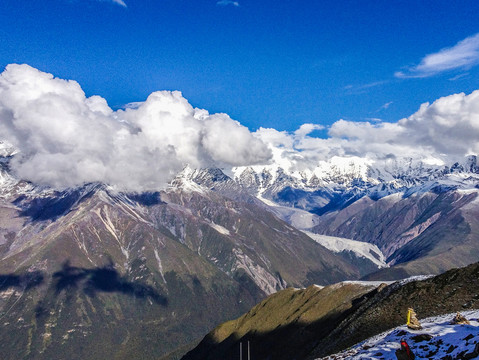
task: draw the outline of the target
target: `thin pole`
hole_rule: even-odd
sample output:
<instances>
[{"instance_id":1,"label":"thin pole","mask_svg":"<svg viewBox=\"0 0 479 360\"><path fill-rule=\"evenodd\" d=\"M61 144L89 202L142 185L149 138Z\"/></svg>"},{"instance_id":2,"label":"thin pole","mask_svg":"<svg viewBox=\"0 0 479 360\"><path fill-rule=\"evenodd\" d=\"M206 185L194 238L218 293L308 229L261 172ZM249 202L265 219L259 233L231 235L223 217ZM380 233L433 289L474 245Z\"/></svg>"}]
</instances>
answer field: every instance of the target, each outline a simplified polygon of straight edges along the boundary
<instances>
[{"instance_id":1,"label":"thin pole","mask_svg":"<svg viewBox=\"0 0 479 360\"><path fill-rule=\"evenodd\" d=\"M240 360L242 360L242 342L240 342Z\"/></svg>"},{"instance_id":2,"label":"thin pole","mask_svg":"<svg viewBox=\"0 0 479 360\"><path fill-rule=\"evenodd\" d=\"M248 340L248 360L250 360L250 343Z\"/></svg>"}]
</instances>

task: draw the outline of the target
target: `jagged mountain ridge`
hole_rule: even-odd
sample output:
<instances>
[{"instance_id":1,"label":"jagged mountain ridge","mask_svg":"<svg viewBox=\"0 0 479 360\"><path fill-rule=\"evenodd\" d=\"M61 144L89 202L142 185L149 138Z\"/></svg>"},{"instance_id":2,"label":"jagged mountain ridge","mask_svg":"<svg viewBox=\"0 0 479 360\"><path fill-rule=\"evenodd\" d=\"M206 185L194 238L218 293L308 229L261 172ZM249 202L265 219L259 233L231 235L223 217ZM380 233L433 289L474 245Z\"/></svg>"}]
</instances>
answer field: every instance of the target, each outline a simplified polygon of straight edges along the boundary
<instances>
[{"instance_id":1,"label":"jagged mountain ridge","mask_svg":"<svg viewBox=\"0 0 479 360\"><path fill-rule=\"evenodd\" d=\"M433 189L441 189L445 190L475 187L479 181L479 167L477 163L477 156L471 155L458 162L445 166L431 165L411 159L395 159L377 163L354 157L346 158L334 157L328 162L320 162L317 167L300 171L291 170L278 165L260 166L237 168L233 170L234 179L245 188L255 195L260 195L281 205L297 207L320 215L343 208L362 197L366 196L377 199L396 193L404 193L409 194L429 191Z\"/></svg>"},{"instance_id":2,"label":"jagged mountain ridge","mask_svg":"<svg viewBox=\"0 0 479 360\"><path fill-rule=\"evenodd\" d=\"M255 203L268 209L297 228L312 231L319 234L366 242L378 247L394 269L382 269L374 278L396 279L413 275L429 273L437 274L455 266L463 266L479 260L479 253L475 250L479 244L479 235L475 220L479 211L475 201L479 186L479 169L476 156L470 155L461 162L448 166L430 166L410 160L391 161L381 169L372 167L363 160L352 159L348 162L340 161L341 169L333 161L325 167L334 172L322 174L321 184L317 181L320 171L316 169L308 180L304 173L289 173L277 166L236 169L234 180L218 169L208 169L183 172L182 176L197 184L231 197L246 198L248 193L260 200ZM352 245L350 250L340 253L351 262L362 262L364 258ZM365 269L364 275L375 270L363 262L360 267Z\"/></svg>"}]
</instances>

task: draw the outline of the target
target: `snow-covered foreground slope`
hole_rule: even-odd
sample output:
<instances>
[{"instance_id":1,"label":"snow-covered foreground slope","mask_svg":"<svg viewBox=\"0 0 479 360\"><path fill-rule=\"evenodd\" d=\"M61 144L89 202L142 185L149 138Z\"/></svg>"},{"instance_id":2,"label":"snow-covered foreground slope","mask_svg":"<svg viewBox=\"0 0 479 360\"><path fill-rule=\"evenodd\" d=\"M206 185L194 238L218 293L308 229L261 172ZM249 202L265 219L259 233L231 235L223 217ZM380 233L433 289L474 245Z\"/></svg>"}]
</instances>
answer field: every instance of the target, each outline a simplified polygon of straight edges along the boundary
<instances>
[{"instance_id":1,"label":"snow-covered foreground slope","mask_svg":"<svg viewBox=\"0 0 479 360\"><path fill-rule=\"evenodd\" d=\"M416 356L416 359L446 359L448 355L453 359L462 358L462 355L472 353L476 345L479 341L479 310L474 310L461 313L470 321L471 325L457 325L450 323L455 315L454 313L420 320L424 329L415 331L408 329L405 325L373 337L343 352L322 358L323 360L344 359L396 360L395 351L400 348L400 343L401 339L405 339ZM428 340L424 340L425 336L421 337L424 333L433 337Z\"/></svg>"}]
</instances>

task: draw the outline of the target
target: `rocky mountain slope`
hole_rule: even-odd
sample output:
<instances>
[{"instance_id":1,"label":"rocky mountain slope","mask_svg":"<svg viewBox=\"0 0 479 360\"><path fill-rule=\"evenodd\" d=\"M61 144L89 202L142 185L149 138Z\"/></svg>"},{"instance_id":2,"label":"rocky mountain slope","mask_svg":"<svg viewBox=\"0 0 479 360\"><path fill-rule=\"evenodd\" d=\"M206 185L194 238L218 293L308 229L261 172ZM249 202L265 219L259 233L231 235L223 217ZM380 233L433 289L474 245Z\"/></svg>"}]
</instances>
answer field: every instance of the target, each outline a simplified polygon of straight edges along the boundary
<instances>
[{"instance_id":1,"label":"rocky mountain slope","mask_svg":"<svg viewBox=\"0 0 479 360\"><path fill-rule=\"evenodd\" d=\"M2 170L2 189L0 203L0 333L8 348L2 350L2 359L62 359L66 356L73 359L131 358L141 354L142 359L154 359L196 340L217 323L238 315L269 294L289 286L302 286L316 282L325 284L360 275L358 269L264 209L257 200L246 194L232 198L199 185L184 174L177 177L166 191L156 193L126 194L101 184L92 184L60 192L35 186L15 179L8 172L8 159L4 159ZM205 172L205 180L212 174Z\"/></svg>"},{"instance_id":2,"label":"rocky mountain slope","mask_svg":"<svg viewBox=\"0 0 479 360\"><path fill-rule=\"evenodd\" d=\"M479 234L476 221L479 211L478 194L477 190L457 191L429 192L422 194L416 194L406 197L401 194L394 194L375 201L367 197L362 198L346 208L333 214L324 215L313 230L321 233L365 241L376 245L384 254L391 268L383 270L373 276L378 279L397 279L419 274L438 274L452 267L470 264L478 259Z\"/></svg>"},{"instance_id":3,"label":"rocky mountain slope","mask_svg":"<svg viewBox=\"0 0 479 360\"><path fill-rule=\"evenodd\" d=\"M420 319L432 316L479 308L478 296L479 292L479 262L464 268L451 270L441 275L426 279L395 282L389 285L371 282L361 283L347 282L323 287L310 287L306 289L286 289L267 298L239 318L221 325L207 335L199 345L185 356L183 360L238 358L240 343L245 344L249 341L252 359L314 359L339 352L376 335L405 323L408 307L414 307Z\"/></svg>"}]
</instances>

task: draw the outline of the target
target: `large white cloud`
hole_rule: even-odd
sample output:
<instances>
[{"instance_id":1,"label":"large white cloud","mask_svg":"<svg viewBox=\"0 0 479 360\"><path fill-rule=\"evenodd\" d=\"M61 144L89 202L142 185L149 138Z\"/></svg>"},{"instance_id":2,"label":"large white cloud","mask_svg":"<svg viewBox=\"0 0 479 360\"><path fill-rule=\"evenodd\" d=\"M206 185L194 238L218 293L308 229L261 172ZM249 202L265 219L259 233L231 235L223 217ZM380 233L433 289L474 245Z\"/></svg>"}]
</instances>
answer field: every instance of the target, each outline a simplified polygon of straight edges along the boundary
<instances>
[{"instance_id":1,"label":"large white cloud","mask_svg":"<svg viewBox=\"0 0 479 360\"><path fill-rule=\"evenodd\" d=\"M224 114L208 114L206 110L194 109L180 93L164 91L151 94L145 102L124 110L112 111L104 99L98 96L86 97L78 82L59 79L26 65L11 64L0 76L0 138L8 140L21 151L12 162L13 170L22 178L38 183L60 188L82 184L86 182L104 182L128 190L146 190L159 189L187 164L195 167L248 165L266 162L272 156L267 146L244 127Z\"/></svg>"},{"instance_id":2,"label":"large white cloud","mask_svg":"<svg viewBox=\"0 0 479 360\"><path fill-rule=\"evenodd\" d=\"M311 136L313 131L323 129L323 125L303 124L295 133L262 128L252 134L245 127L225 114L210 114L205 110L193 108L179 92L162 91L151 94L145 102L137 103L122 110L112 111L104 99L98 96L86 97L78 82L59 79L26 65L9 65L0 76L0 140L7 140L20 150L12 162L12 167L23 179L60 188L98 181L135 191L159 189L187 164L193 167L217 166L222 167L245 166L268 163L272 156L275 163L290 170L312 170L321 163L336 157L363 159L369 164L399 158L408 158L429 164L438 165L455 162L465 155L479 153L479 90L467 95L463 93L443 97L431 104L425 103L411 116L393 123L338 121L329 127L327 139Z\"/></svg>"},{"instance_id":3,"label":"large white cloud","mask_svg":"<svg viewBox=\"0 0 479 360\"><path fill-rule=\"evenodd\" d=\"M476 155L479 151L479 89L468 95L461 93L441 98L436 101L432 104L423 104L418 111L407 119L401 119L397 125L407 130L407 138L403 140L411 145L420 144L424 146L428 146L436 153L454 157L472 153Z\"/></svg>"},{"instance_id":4,"label":"large white cloud","mask_svg":"<svg viewBox=\"0 0 479 360\"><path fill-rule=\"evenodd\" d=\"M313 169L321 162L337 157L354 157L379 162L395 159L410 159L427 164L441 165L454 163L468 154L479 154L479 90L467 95L463 93L443 97L431 104L427 103L421 105L418 111L409 117L393 123L377 123L340 120L331 125L328 131L328 138L311 137L308 130L315 129L309 124L292 133L278 131L274 129L260 129L254 134L272 147L275 162L281 164L291 170Z\"/></svg>"}]
</instances>

